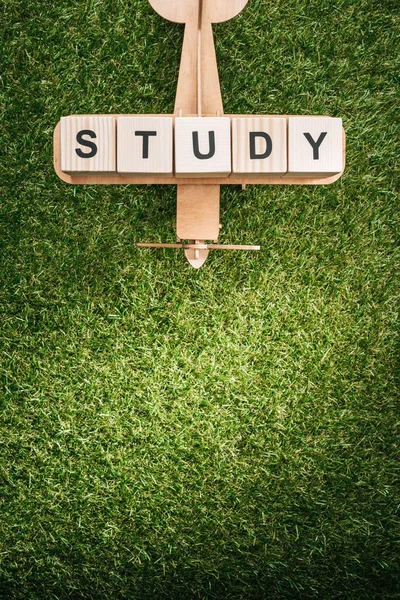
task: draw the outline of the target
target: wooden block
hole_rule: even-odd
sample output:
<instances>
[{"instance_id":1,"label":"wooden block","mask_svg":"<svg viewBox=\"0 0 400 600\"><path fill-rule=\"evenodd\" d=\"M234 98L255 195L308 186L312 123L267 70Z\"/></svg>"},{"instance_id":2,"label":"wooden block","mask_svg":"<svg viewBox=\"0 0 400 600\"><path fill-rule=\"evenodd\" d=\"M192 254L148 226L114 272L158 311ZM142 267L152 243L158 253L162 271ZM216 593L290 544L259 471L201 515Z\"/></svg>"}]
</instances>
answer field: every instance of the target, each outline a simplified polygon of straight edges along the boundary
<instances>
[{"instance_id":1,"label":"wooden block","mask_svg":"<svg viewBox=\"0 0 400 600\"><path fill-rule=\"evenodd\" d=\"M195 176L200 177L228 176L231 172L231 142L230 117L177 117L175 121L175 172L177 177Z\"/></svg>"},{"instance_id":2,"label":"wooden block","mask_svg":"<svg viewBox=\"0 0 400 600\"><path fill-rule=\"evenodd\" d=\"M97 174L108 174L116 172L116 133L115 118L106 116L69 116L61 118L61 171L74 175Z\"/></svg>"},{"instance_id":3,"label":"wooden block","mask_svg":"<svg viewBox=\"0 0 400 600\"><path fill-rule=\"evenodd\" d=\"M253 118L232 118L232 125L233 174L257 175L262 174L281 175L287 173L287 127L285 118L255 117Z\"/></svg>"},{"instance_id":4,"label":"wooden block","mask_svg":"<svg viewBox=\"0 0 400 600\"><path fill-rule=\"evenodd\" d=\"M118 173L126 175L138 174L167 175L173 175L173 146L172 117L127 116L118 118L117 123L117 165Z\"/></svg>"},{"instance_id":5,"label":"wooden block","mask_svg":"<svg viewBox=\"0 0 400 600\"><path fill-rule=\"evenodd\" d=\"M329 176L343 172L343 145L342 122L341 118L319 117L290 117L288 121L289 139L288 147L288 176Z\"/></svg>"}]
</instances>

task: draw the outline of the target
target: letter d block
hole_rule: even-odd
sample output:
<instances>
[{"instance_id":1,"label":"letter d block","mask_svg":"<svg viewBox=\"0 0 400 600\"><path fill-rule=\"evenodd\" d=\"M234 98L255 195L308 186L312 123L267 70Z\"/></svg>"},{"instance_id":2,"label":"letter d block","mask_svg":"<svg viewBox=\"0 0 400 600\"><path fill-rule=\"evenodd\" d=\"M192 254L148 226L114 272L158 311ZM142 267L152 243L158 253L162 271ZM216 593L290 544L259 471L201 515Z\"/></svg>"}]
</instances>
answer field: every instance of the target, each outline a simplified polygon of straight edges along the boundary
<instances>
[{"instance_id":1,"label":"letter d block","mask_svg":"<svg viewBox=\"0 0 400 600\"><path fill-rule=\"evenodd\" d=\"M343 172L343 139L342 122L341 118L317 117L290 117L288 121L289 132L288 175L292 176L317 177L331 176Z\"/></svg>"},{"instance_id":2,"label":"letter d block","mask_svg":"<svg viewBox=\"0 0 400 600\"><path fill-rule=\"evenodd\" d=\"M173 144L172 121L171 117L132 116L118 117L117 139L118 173L128 175L142 174L149 175L173 175Z\"/></svg>"},{"instance_id":3,"label":"letter d block","mask_svg":"<svg viewBox=\"0 0 400 600\"><path fill-rule=\"evenodd\" d=\"M287 173L287 145L286 118L252 117L250 118L233 118L232 123L233 151L233 170L234 174L251 175L272 175L278 176Z\"/></svg>"},{"instance_id":4,"label":"letter d block","mask_svg":"<svg viewBox=\"0 0 400 600\"><path fill-rule=\"evenodd\" d=\"M175 122L175 172L177 177L215 177L228 176L231 172L231 146L230 117L176 117Z\"/></svg>"},{"instance_id":5,"label":"letter d block","mask_svg":"<svg viewBox=\"0 0 400 600\"><path fill-rule=\"evenodd\" d=\"M90 116L69 116L61 118L61 171L74 175L97 174L107 174L116 172L116 126L114 117Z\"/></svg>"}]
</instances>

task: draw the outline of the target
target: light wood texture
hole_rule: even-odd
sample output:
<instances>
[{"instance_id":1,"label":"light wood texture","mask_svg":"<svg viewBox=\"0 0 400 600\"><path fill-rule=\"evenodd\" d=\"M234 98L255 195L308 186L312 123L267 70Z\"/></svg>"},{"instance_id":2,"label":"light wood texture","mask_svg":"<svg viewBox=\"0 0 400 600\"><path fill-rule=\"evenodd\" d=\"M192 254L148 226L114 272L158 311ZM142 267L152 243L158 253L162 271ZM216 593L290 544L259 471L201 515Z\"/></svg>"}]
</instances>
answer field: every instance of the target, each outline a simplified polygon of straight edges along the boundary
<instances>
[{"instance_id":1,"label":"light wood texture","mask_svg":"<svg viewBox=\"0 0 400 600\"><path fill-rule=\"evenodd\" d=\"M177 220L176 229L178 238L185 240L217 240L219 233L219 215L220 201L219 186L211 185L179 185L177 192Z\"/></svg>"},{"instance_id":2,"label":"light wood texture","mask_svg":"<svg viewBox=\"0 0 400 600\"><path fill-rule=\"evenodd\" d=\"M149 0L154 9L165 18L186 24L174 111L179 117L197 114L200 118L204 113L220 116L224 113L211 23L212 18L222 21L234 17L246 4L248 0L232 0L228 3L217 0L169 0L168 4L163 0ZM199 197L198 190L193 186L188 186L182 191L178 185L177 212L177 223L194 223L198 215ZM219 186L207 187L208 199L203 199L209 208L209 217L201 220L204 239L217 239L219 230ZM203 264L208 255L208 250L185 250L186 257L193 267L198 268ZM217 3L220 7L218 14L209 7ZM182 201L193 193L193 203ZM184 214L179 214L183 206ZM217 229L215 236L211 234Z\"/></svg>"},{"instance_id":3,"label":"light wood texture","mask_svg":"<svg viewBox=\"0 0 400 600\"><path fill-rule=\"evenodd\" d=\"M214 250L245 251L259 251L261 246L255 245L206 244L199 242L197 243L192 243L188 244L180 243L137 243L136 246L142 248L169 249L184 249L186 258L193 268L199 269L204 263L208 256L209 252Z\"/></svg>"},{"instance_id":4,"label":"light wood texture","mask_svg":"<svg viewBox=\"0 0 400 600\"><path fill-rule=\"evenodd\" d=\"M182 23L186 23L190 18L190 12L198 12L199 0L148 0L153 9L164 18L173 22ZM241 12L249 0L203 0L203 8L207 11L210 22L215 23L226 21L234 17Z\"/></svg>"},{"instance_id":5,"label":"light wood texture","mask_svg":"<svg viewBox=\"0 0 400 600\"><path fill-rule=\"evenodd\" d=\"M343 145L342 122L341 118L319 117L290 117L288 121L288 176L301 177L326 177L341 173L343 169Z\"/></svg>"},{"instance_id":6,"label":"light wood texture","mask_svg":"<svg viewBox=\"0 0 400 600\"><path fill-rule=\"evenodd\" d=\"M104 175L95 174L83 175L72 175L62 172L61 167L61 126L60 121L55 128L53 138L53 156L54 168L58 177L65 182L74 185L102 185L153 184L166 184L203 185L208 184L241 185L257 184L268 185L328 185L334 183L342 176L345 165L346 143L345 133L342 128L342 137L343 151L342 155L343 167L342 172L331 176L291 176L241 175L232 173L229 177L223 178L178 178L174 176L159 176L147 175L123 176L118 174ZM224 115L233 118L239 117L251 119L255 117L259 118L263 115ZM151 115L160 117L167 116L173 117L175 115ZM128 115L111 115L116 117ZM273 115L265 115L269 117L276 117Z\"/></svg>"},{"instance_id":7,"label":"light wood texture","mask_svg":"<svg viewBox=\"0 0 400 600\"><path fill-rule=\"evenodd\" d=\"M175 177L202 176L208 177L217 176L228 176L231 172L231 142L230 119L221 117L206 118L176 117L175 122Z\"/></svg>"},{"instance_id":8,"label":"light wood texture","mask_svg":"<svg viewBox=\"0 0 400 600\"><path fill-rule=\"evenodd\" d=\"M181 20L173 18L169 20L175 20L186 23L179 72L174 111L176 115L180 114L187 115L200 113L198 109L201 81L201 75L198 66L198 58L204 47L203 43L199 49L199 29L200 7L198 0L188 0L188 2L177 2L169 3L168 10L174 9L180 12ZM161 0L161 4L167 4L165 0ZM222 97L220 100L222 106Z\"/></svg>"},{"instance_id":9,"label":"light wood texture","mask_svg":"<svg viewBox=\"0 0 400 600\"><path fill-rule=\"evenodd\" d=\"M196 244L172 243L159 243L145 242L143 243L136 243L136 247L151 248L177 249L193 248L200 249L207 249L207 244L196 245Z\"/></svg>"},{"instance_id":10,"label":"light wood texture","mask_svg":"<svg viewBox=\"0 0 400 600\"><path fill-rule=\"evenodd\" d=\"M112 116L70 116L61 118L60 126L61 130L61 170L71 175L82 175L92 173L98 175L116 173L116 143L115 120Z\"/></svg>"},{"instance_id":11,"label":"light wood texture","mask_svg":"<svg viewBox=\"0 0 400 600\"><path fill-rule=\"evenodd\" d=\"M258 245L240 245L218 244L209 244L207 249L214 250L230 250L251 251L260 251L261 247Z\"/></svg>"},{"instance_id":12,"label":"light wood texture","mask_svg":"<svg viewBox=\"0 0 400 600\"><path fill-rule=\"evenodd\" d=\"M148 0L154 10L164 18L174 22L186 23L174 112L179 115L201 114L223 114L223 106L211 24L226 21L236 16L245 6L248 0ZM207 90L206 94L202 94L202 90Z\"/></svg>"},{"instance_id":13,"label":"light wood texture","mask_svg":"<svg viewBox=\"0 0 400 600\"><path fill-rule=\"evenodd\" d=\"M223 114L223 106L211 23L203 0L204 4L189 2L186 8L187 17L180 66L174 111L176 115L219 115Z\"/></svg>"},{"instance_id":14,"label":"light wood texture","mask_svg":"<svg viewBox=\"0 0 400 600\"><path fill-rule=\"evenodd\" d=\"M156 12L165 19L174 22L181 23L185 23L192 20L193 16L197 15L199 11L199 0L149 0L149 3Z\"/></svg>"},{"instance_id":15,"label":"light wood texture","mask_svg":"<svg viewBox=\"0 0 400 600\"><path fill-rule=\"evenodd\" d=\"M245 6L248 0L189 0L148 0L154 10L164 18L176 22L186 24L182 53L175 106L175 114L189 115L194 114L223 114L223 107L211 24L226 21L236 16ZM208 90L205 95L200 92L204 89Z\"/></svg>"},{"instance_id":16,"label":"light wood texture","mask_svg":"<svg viewBox=\"0 0 400 600\"><path fill-rule=\"evenodd\" d=\"M188 248L190 249L184 249L185 256L189 263L193 268L198 269L203 265L207 258L209 254L209 249Z\"/></svg>"},{"instance_id":17,"label":"light wood texture","mask_svg":"<svg viewBox=\"0 0 400 600\"><path fill-rule=\"evenodd\" d=\"M203 0L204 4L204 11L206 18L212 23L221 23L236 17L245 7L248 1L249 0Z\"/></svg>"},{"instance_id":18,"label":"light wood texture","mask_svg":"<svg viewBox=\"0 0 400 600\"><path fill-rule=\"evenodd\" d=\"M188 249L203 250L207 249L212 250L237 250L254 251L258 251L262 248L258 245L241 245L219 244L187 243L161 243L146 242L142 243L136 243L136 247L151 248L178 249Z\"/></svg>"},{"instance_id":19,"label":"light wood texture","mask_svg":"<svg viewBox=\"0 0 400 600\"><path fill-rule=\"evenodd\" d=\"M118 173L129 175L134 174L167 175L173 175L173 132L172 127L173 121L171 117L136 117L130 116L117 118L117 167Z\"/></svg>"},{"instance_id":20,"label":"light wood texture","mask_svg":"<svg viewBox=\"0 0 400 600\"><path fill-rule=\"evenodd\" d=\"M255 118L232 118L232 141L233 173L245 175L284 175L287 171L287 131L286 118ZM252 158L253 151L257 158Z\"/></svg>"}]
</instances>

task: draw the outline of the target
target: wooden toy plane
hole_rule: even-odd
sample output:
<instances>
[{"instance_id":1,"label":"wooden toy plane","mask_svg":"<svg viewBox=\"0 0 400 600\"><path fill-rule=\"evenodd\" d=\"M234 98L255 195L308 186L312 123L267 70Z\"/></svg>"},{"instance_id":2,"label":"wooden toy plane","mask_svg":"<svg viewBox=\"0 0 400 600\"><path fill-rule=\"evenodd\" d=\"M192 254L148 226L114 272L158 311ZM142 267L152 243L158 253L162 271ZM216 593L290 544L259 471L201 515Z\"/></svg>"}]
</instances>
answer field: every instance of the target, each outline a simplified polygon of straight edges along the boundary
<instances>
[{"instance_id":1,"label":"wooden toy plane","mask_svg":"<svg viewBox=\"0 0 400 600\"><path fill-rule=\"evenodd\" d=\"M183 248L187 259L194 268L201 268L211 250L260 250L259 246L217 244L220 227L220 184L283 184L312 185L333 183L343 174L345 162L345 136L341 119L320 116L224 115L213 37L212 24L229 20L241 12L249 0L148 0L153 9L166 20L186 24L175 105L173 115L79 115L63 117L54 132L54 165L59 178L71 184L177 184L177 214L176 223L177 243L137 243L138 247Z\"/></svg>"}]
</instances>

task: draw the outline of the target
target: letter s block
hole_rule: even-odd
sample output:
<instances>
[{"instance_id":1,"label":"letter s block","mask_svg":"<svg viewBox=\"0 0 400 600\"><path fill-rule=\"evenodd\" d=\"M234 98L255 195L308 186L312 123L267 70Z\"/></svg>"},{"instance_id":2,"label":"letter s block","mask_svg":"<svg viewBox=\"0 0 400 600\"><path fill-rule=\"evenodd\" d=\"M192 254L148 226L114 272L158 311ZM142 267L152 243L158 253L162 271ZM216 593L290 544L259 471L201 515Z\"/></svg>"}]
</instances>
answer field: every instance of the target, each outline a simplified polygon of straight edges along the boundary
<instances>
[{"instance_id":1,"label":"letter s block","mask_svg":"<svg viewBox=\"0 0 400 600\"><path fill-rule=\"evenodd\" d=\"M289 134L288 169L288 176L318 177L330 176L343 172L343 139L342 122L341 118L319 117L290 117L288 121Z\"/></svg>"},{"instance_id":2,"label":"letter s block","mask_svg":"<svg viewBox=\"0 0 400 600\"><path fill-rule=\"evenodd\" d=\"M287 171L287 132L286 119L281 117L251 117L247 118L233 118L232 124L233 150L233 170L234 174L251 175L284 175Z\"/></svg>"},{"instance_id":3,"label":"letter s block","mask_svg":"<svg viewBox=\"0 0 400 600\"><path fill-rule=\"evenodd\" d=\"M231 140L230 117L176 117L175 122L175 172L177 177L209 177L228 176L231 172Z\"/></svg>"},{"instance_id":4,"label":"letter s block","mask_svg":"<svg viewBox=\"0 0 400 600\"><path fill-rule=\"evenodd\" d=\"M104 116L69 116L61 118L61 171L74 175L97 174L107 174L116 172L116 125L114 117Z\"/></svg>"}]
</instances>

